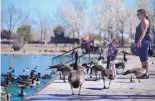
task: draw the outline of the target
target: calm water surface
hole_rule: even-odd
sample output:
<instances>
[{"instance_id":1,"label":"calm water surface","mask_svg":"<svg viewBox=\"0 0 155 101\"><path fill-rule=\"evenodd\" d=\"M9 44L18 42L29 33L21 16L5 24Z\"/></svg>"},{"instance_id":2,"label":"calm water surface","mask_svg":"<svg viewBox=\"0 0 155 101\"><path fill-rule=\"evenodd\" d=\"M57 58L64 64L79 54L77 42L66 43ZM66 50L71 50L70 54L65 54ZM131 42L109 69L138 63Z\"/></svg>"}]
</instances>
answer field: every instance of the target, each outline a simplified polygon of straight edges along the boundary
<instances>
[{"instance_id":1,"label":"calm water surface","mask_svg":"<svg viewBox=\"0 0 155 101\"><path fill-rule=\"evenodd\" d=\"M48 66L52 65L52 60L55 55L7 55L3 54L2 56L1 54L1 73L7 73L9 70L10 72L9 67L12 66L15 70L15 75L25 75L31 73L29 72L35 68L35 66L39 66L38 67L36 71L41 73L42 75L52 72L49 70L45 70L49 67ZM22 100L19 96L18 98L18 93L20 90L21 89L17 88L17 83L15 82L14 81L10 87L4 90L7 91L12 95L11 97L11 101L22 101ZM50 80L45 80L41 79L41 84L33 88L26 89L25 91L28 96L32 95L37 92L37 91L45 86L48 82L52 81L52 79ZM67 55L62 57L54 59L53 64L59 64L61 62L65 62L73 58L71 57L73 56ZM80 61L83 62L87 62L90 60L87 58L81 58ZM26 73L25 73L22 71L26 68L29 68L30 71ZM53 75L54 78L57 75Z\"/></svg>"}]
</instances>

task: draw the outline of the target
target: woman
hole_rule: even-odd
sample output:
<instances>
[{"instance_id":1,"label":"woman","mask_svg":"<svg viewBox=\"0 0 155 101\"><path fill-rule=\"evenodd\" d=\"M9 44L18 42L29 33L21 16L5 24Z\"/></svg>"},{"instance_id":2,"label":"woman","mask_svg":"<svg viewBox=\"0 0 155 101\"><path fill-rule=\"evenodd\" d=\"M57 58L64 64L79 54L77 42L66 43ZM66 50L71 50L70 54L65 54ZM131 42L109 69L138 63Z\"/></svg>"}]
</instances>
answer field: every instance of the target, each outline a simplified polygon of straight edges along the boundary
<instances>
[{"instance_id":1,"label":"woman","mask_svg":"<svg viewBox=\"0 0 155 101\"><path fill-rule=\"evenodd\" d=\"M149 69L148 58L148 48L150 45L150 43L151 39L149 35L150 31L150 23L146 14L145 10L144 9L141 9L137 10L137 16L139 20L141 20L140 24L138 25L136 29L135 40L136 45L137 49L138 56L140 57L140 62L141 60L142 67L146 69L146 74L142 75L142 78L146 78L145 79L149 78L148 73Z\"/></svg>"}]
</instances>

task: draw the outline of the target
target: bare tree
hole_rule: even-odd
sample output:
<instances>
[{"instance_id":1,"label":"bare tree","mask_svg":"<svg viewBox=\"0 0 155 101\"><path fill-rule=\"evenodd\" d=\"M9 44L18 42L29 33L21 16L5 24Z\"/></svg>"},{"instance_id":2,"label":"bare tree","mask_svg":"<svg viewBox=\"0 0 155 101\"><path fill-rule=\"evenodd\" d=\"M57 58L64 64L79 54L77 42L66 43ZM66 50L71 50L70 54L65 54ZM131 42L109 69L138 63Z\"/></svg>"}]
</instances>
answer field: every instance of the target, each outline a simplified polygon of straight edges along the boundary
<instances>
[{"instance_id":1,"label":"bare tree","mask_svg":"<svg viewBox=\"0 0 155 101\"><path fill-rule=\"evenodd\" d=\"M153 37L154 41L154 45L155 43L155 0L151 0L150 5L151 3L152 9L149 9L148 12L149 19L151 24L150 24L153 35L154 39Z\"/></svg>"},{"instance_id":2,"label":"bare tree","mask_svg":"<svg viewBox=\"0 0 155 101\"><path fill-rule=\"evenodd\" d=\"M30 12L28 12L25 16L25 13L21 10L23 9L19 9L17 8L12 4L10 5L6 8L2 9L2 26L4 23L4 27L5 25L9 31L9 43L10 45L11 34L12 32L15 28L16 27L21 25L26 21L28 17Z\"/></svg>"},{"instance_id":3,"label":"bare tree","mask_svg":"<svg viewBox=\"0 0 155 101\"><path fill-rule=\"evenodd\" d=\"M148 4L148 0L137 0L137 9L147 9Z\"/></svg>"},{"instance_id":4,"label":"bare tree","mask_svg":"<svg viewBox=\"0 0 155 101\"><path fill-rule=\"evenodd\" d=\"M46 35L47 31L51 28L50 27L48 20L48 17L46 17L42 16L40 11L36 11L36 15L38 19L36 20L35 21L36 26L40 29L40 36L41 46L42 44L43 38L45 40L46 39ZM51 23L53 23L52 21Z\"/></svg>"},{"instance_id":5,"label":"bare tree","mask_svg":"<svg viewBox=\"0 0 155 101\"><path fill-rule=\"evenodd\" d=\"M74 38L76 32L78 34L78 38L80 38L80 31L84 29L85 27L86 29L87 21L87 13L86 8L85 10L87 4L87 0L72 0L68 8L64 10L63 14L64 14L65 19L68 26L72 30L73 36Z\"/></svg>"},{"instance_id":6,"label":"bare tree","mask_svg":"<svg viewBox=\"0 0 155 101\"><path fill-rule=\"evenodd\" d=\"M61 9L57 9L56 11L52 13L52 18L51 16L53 24L53 28L57 27L58 26L67 26L65 20L63 13L63 10Z\"/></svg>"}]
</instances>

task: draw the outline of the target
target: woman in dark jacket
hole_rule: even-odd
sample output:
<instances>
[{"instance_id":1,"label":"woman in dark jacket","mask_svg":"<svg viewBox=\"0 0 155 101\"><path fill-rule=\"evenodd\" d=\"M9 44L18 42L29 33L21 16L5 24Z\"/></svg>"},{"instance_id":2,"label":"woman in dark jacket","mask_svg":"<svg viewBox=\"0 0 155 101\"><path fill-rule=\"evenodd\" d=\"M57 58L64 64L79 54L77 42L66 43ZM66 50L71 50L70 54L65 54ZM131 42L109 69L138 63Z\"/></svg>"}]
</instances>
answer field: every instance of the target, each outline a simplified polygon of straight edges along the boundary
<instances>
[{"instance_id":1,"label":"woman in dark jacket","mask_svg":"<svg viewBox=\"0 0 155 101\"><path fill-rule=\"evenodd\" d=\"M141 20L140 24L138 25L136 29L135 40L136 45L137 49L138 56L140 57L140 62L141 60L142 67L146 69L146 74L142 75L142 78L146 78L145 79L149 78L148 73L149 69L148 58L148 48L150 45L151 39L149 35L150 33L150 23L148 18L144 9L140 9L138 10L137 11L137 16L139 19L140 20Z\"/></svg>"}]
</instances>

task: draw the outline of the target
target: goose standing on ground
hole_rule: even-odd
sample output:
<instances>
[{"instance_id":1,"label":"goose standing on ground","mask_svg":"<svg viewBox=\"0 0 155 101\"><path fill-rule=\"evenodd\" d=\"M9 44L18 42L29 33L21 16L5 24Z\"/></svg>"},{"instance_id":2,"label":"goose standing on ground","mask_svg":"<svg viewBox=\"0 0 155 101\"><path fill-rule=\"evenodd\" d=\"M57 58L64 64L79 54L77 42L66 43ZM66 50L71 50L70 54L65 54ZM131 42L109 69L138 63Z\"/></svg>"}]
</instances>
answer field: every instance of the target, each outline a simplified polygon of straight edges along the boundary
<instances>
[{"instance_id":1,"label":"goose standing on ground","mask_svg":"<svg viewBox=\"0 0 155 101\"><path fill-rule=\"evenodd\" d=\"M100 74L100 73L102 69L103 70L105 67L103 63L103 60L100 58L98 58L97 62L93 63L93 62L90 64L94 64L91 69L91 73L90 74L92 75L94 71L94 73L96 78L94 79L97 80L97 74L99 74ZM101 75L99 75L99 77L100 79L100 76Z\"/></svg>"},{"instance_id":2,"label":"goose standing on ground","mask_svg":"<svg viewBox=\"0 0 155 101\"><path fill-rule=\"evenodd\" d=\"M110 68L110 61L111 57L109 55L107 62L107 67L101 71L101 73L104 85L103 89L107 89L109 88L112 80L114 80L115 76L113 75L115 75L114 71ZM109 86L106 88L105 83L106 78L108 81L109 79Z\"/></svg>"},{"instance_id":3,"label":"goose standing on ground","mask_svg":"<svg viewBox=\"0 0 155 101\"><path fill-rule=\"evenodd\" d=\"M49 66L51 67L47 69L54 69L54 68L58 70L56 71L60 71L62 73L63 77L63 81L66 82L65 79L66 81L65 76L68 76L71 70L72 70L70 66L63 64L57 64L59 65Z\"/></svg>"},{"instance_id":4,"label":"goose standing on ground","mask_svg":"<svg viewBox=\"0 0 155 101\"><path fill-rule=\"evenodd\" d=\"M139 78L139 83L140 81L140 79L146 79L148 78L143 78L142 75L144 75L146 72L146 68L144 67L142 68L135 68L128 70L127 71L123 73L123 75L134 74L135 75L138 80ZM130 81L132 82L132 77L131 75Z\"/></svg>"},{"instance_id":5,"label":"goose standing on ground","mask_svg":"<svg viewBox=\"0 0 155 101\"><path fill-rule=\"evenodd\" d=\"M75 64L72 71L70 73L68 77L68 81L71 87L72 93L73 96L74 94L73 88L79 88L79 92L78 95L80 95L81 87L84 81L84 74L83 70L78 69L77 64L78 58L78 54L76 51L75 56Z\"/></svg>"},{"instance_id":6,"label":"goose standing on ground","mask_svg":"<svg viewBox=\"0 0 155 101\"><path fill-rule=\"evenodd\" d=\"M122 61L118 61L116 64L115 62L115 66L117 74L118 74L118 69L122 69L122 73L123 73L125 68L125 64L127 61L126 55L128 54L128 53L124 51L123 53L122 51L123 55L123 60Z\"/></svg>"}]
</instances>

